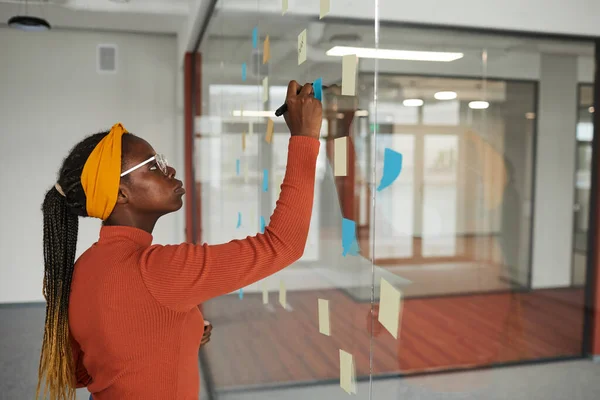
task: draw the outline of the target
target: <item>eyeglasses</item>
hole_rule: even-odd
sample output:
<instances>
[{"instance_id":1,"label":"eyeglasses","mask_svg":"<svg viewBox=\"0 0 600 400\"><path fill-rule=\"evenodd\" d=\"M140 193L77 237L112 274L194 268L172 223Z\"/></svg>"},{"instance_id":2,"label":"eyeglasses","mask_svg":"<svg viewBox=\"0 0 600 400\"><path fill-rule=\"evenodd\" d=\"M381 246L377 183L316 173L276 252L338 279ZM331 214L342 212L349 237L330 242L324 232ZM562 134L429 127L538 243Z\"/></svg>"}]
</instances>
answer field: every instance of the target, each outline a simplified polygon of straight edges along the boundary
<instances>
[{"instance_id":1,"label":"eyeglasses","mask_svg":"<svg viewBox=\"0 0 600 400\"><path fill-rule=\"evenodd\" d=\"M147 164L152 161L156 160L156 163L158 167L164 175L168 175L169 171L168 170L168 163L166 158L161 154L156 154L156 155L140 163L124 172L120 176L122 177Z\"/></svg>"}]
</instances>

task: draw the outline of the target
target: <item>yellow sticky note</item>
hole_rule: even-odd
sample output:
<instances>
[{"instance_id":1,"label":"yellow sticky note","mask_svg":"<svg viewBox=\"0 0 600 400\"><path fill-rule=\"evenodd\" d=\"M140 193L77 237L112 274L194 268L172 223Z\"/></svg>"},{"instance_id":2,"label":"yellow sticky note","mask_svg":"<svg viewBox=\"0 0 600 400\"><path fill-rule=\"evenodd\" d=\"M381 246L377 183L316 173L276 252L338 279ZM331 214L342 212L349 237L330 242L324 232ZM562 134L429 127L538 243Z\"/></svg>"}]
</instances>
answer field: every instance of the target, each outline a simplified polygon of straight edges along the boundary
<instances>
[{"instance_id":1,"label":"yellow sticky note","mask_svg":"<svg viewBox=\"0 0 600 400\"><path fill-rule=\"evenodd\" d=\"M267 35L264 41L263 46L263 64L265 64L269 61L270 57L270 42L269 35Z\"/></svg>"},{"instance_id":2,"label":"yellow sticky note","mask_svg":"<svg viewBox=\"0 0 600 400\"><path fill-rule=\"evenodd\" d=\"M320 20L330 12L330 0L320 0Z\"/></svg>"},{"instance_id":3,"label":"yellow sticky note","mask_svg":"<svg viewBox=\"0 0 600 400\"><path fill-rule=\"evenodd\" d=\"M392 335L396 340L398 337L398 332L400 316L401 302L401 292L395 288L383 278L381 278L380 293L380 303L378 320Z\"/></svg>"},{"instance_id":4,"label":"yellow sticky note","mask_svg":"<svg viewBox=\"0 0 600 400\"><path fill-rule=\"evenodd\" d=\"M286 308L287 301L286 296L286 290L285 285L283 281L280 281L279 301L283 308Z\"/></svg>"},{"instance_id":5,"label":"yellow sticky note","mask_svg":"<svg viewBox=\"0 0 600 400\"><path fill-rule=\"evenodd\" d=\"M272 119L270 117L267 122L267 130L266 132L265 141L270 144L272 141L273 134L274 130L274 123Z\"/></svg>"},{"instance_id":6,"label":"yellow sticky note","mask_svg":"<svg viewBox=\"0 0 600 400\"><path fill-rule=\"evenodd\" d=\"M262 287L262 296L263 304L268 304L269 302L269 298L268 291L265 284L263 284Z\"/></svg>"},{"instance_id":7,"label":"yellow sticky note","mask_svg":"<svg viewBox=\"0 0 600 400\"><path fill-rule=\"evenodd\" d=\"M298 36L298 65L300 65L304 62L306 61L307 55L307 32L305 28Z\"/></svg>"},{"instance_id":8,"label":"yellow sticky note","mask_svg":"<svg viewBox=\"0 0 600 400\"><path fill-rule=\"evenodd\" d=\"M246 134L245 130L242 134L242 150L245 151L246 147Z\"/></svg>"},{"instance_id":9,"label":"yellow sticky note","mask_svg":"<svg viewBox=\"0 0 600 400\"><path fill-rule=\"evenodd\" d=\"M329 305L329 301L324 299L318 299L318 304L319 326L319 332L325 335L330 336L330 328Z\"/></svg>"},{"instance_id":10,"label":"yellow sticky note","mask_svg":"<svg viewBox=\"0 0 600 400\"><path fill-rule=\"evenodd\" d=\"M354 361L352 355L340 349L340 384L341 388L349 394L356 394L356 379Z\"/></svg>"},{"instance_id":11,"label":"yellow sticky note","mask_svg":"<svg viewBox=\"0 0 600 400\"><path fill-rule=\"evenodd\" d=\"M288 10L288 0L282 0L282 15L284 15Z\"/></svg>"},{"instance_id":12,"label":"yellow sticky note","mask_svg":"<svg viewBox=\"0 0 600 400\"><path fill-rule=\"evenodd\" d=\"M262 85L263 83L263 103L267 102L269 98L269 90L268 77L265 77L263 80Z\"/></svg>"},{"instance_id":13,"label":"yellow sticky note","mask_svg":"<svg viewBox=\"0 0 600 400\"><path fill-rule=\"evenodd\" d=\"M334 176L347 176L347 137L342 137L334 139Z\"/></svg>"},{"instance_id":14,"label":"yellow sticky note","mask_svg":"<svg viewBox=\"0 0 600 400\"><path fill-rule=\"evenodd\" d=\"M347 55L343 56L342 67L342 95L349 96L354 96L356 92L356 84L357 62L357 55Z\"/></svg>"}]
</instances>

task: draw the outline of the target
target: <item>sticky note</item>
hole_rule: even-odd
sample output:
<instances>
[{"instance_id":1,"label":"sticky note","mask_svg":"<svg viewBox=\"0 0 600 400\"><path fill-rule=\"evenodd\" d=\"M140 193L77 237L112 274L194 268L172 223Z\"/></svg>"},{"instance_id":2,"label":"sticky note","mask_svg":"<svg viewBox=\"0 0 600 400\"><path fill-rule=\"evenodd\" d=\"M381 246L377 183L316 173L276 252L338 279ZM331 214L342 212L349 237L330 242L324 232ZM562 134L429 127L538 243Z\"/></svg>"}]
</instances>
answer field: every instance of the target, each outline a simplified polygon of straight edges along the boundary
<instances>
[{"instance_id":1,"label":"sticky note","mask_svg":"<svg viewBox=\"0 0 600 400\"><path fill-rule=\"evenodd\" d=\"M241 226L241 221L242 215L241 217L241 212L238 212L238 216L236 228L240 228Z\"/></svg>"},{"instance_id":2,"label":"sticky note","mask_svg":"<svg viewBox=\"0 0 600 400\"><path fill-rule=\"evenodd\" d=\"M356 223L352 220L343 218L342 223L342 244L343 250L342 255L345 256L349 254L354 256L358 255L359 247L356 238Z\"/></svg>"},{"instance_id":3,"label":"sticky note","mask_svg":"<svg viewBox=\"0 0 600 400\"><path fill-rule=\"evenodd\" d=\"M313 82L314 96L314 97L320 101L322 101L322 78L318 78Z\"/></svg>"},{"instance_id":4,"label":"sticky note","mask_svg":"<svg viewBox=\"0 0 600 400\"><path fill-rule=\"evenodd\" d=\"M282 0L282 15L284 15L288 10L288 0Z\"/></svg>"},{"instance_id":5,"label":"sticky note","mask_svg":"<svg viewBox=\"0 0 600 400\"><path fill-rule=\"evenodd\" d=\"M253 31L252 32L252 38L253 48L258 48L258 27L254 27Z\"/></svg>"},{"instance_id":6,"label":"sticky note","mask_svg":"<svg viewBox=\"0 0 600 400\"><path fill-rule=\"evenodd\" d=\"M236 175L239 176L240 174L240 159L236 159Z\"/></svg>"},{"instance_id":7,"label":"sticky note","mask_svg":"<svg viewBox=\"0 0 600 400\"><path fill-rule=\"evenodd\" d=\"M264 233L265 231L266 225L265 220L263 216L261 216L260 219L260 233Z\"/></svg>"},{"instance_id":8,"label":"sticky note","mask_svg":"<svg viewBox=\"0 0 600 400\"><path fill-rule=\"evenodd\" d=\"M340 387L349 394L356 394L356 380L354 360L352 355L340 349Z\"/></svg>"},{"instance_id":9,"label":"sticky note","mask_svg":"<svg viewBox=\"0 0 600 400\"><path fill-rule=\"evenodd\" d=\"M283 308L286 308L287 303L286 298L286 290L285 285L283 280L281 281L280 282L279 301Z\"/></svg>"},{"instance_id":10,"label":"sticky note","mask_svg":"<svg viewBox=\"0 0 600 400\"><path fill-rule=\"evenodd\" d=\"M246 147L246 134L245 130L242 134L242 151L245 151Z\"/></svg>"},{"instance_id":11,"label":"sticky note","mask_svg":"<svg viewBox=\"0 0 600 400\"><path fill-rule=\"evenodd\" d=\"M269 35L267 35L263 43L263 59L262 63L265 64L269 61L270 57L270 40Z\"/></svg>"},{"instance_id":12,"label":"sticky note","mask_svg":"<svg viewBox=\"0 0 600 400\"><path fill-rule=\"evenodd\" d=\"M320 20L330 12L330 0L320 0Z\"/></svg>"},{"instance_id":13,"label":"sticky note","mask_svg":"<svg viewBox=\"0 0 600 400\"><path fill-rule=\"evenodd\" d=\"M248 64L244 63L242 65L242 81L246 81L247 75L247 65Z\"/></svg>"},{"instance_id":14,"label":"sticky note","mask_svg":"<svg viewBox=\"0 0 600 400\"><path fill-rule=\"evenodd\" d=\"M347 138L346 136L334 139L334 176L347 176Z\"/></svg>"},{"instance_id":15,"label":"sticky note","mask_svg":"<svg viewBox=\"0 0 600 400\"><path fill-rule=\"evenodd\" d=\"M342 67L342 95L349 96L355 96L357 65L357 55L347 55L343 56Z\"/></svg>"},{"instance_id":16,"label":"sticky note","mask_svg":"<svg viewBox=\"0 0 600 400\"><path fill-rule=\"evenodd\" d=\"M380 303L378 320L392 335L396 339L398 338L398 334L401 300L401 292L395 288L383 278L381 278L380 291Z\"/></svg>"},{"instance_id":17,"label":"sticky note","mask_svg":"<svg viewBox=\"0 0 600 400\"><path fill-rule=\"evenodd\" d=\"M267 288L265 284L263 282L262 289L262 296L263 304L268 304L269 302L269 297Z\"/></svg>"},{"instance_id":18,"label":"sticky note","mask_svg":"<svg viewBox=\"0 0 600 400\"><path fill-rule=\"evenodd\" d=\"M402 167L403 155L389 148L384 149L384 161L383 174L379 185L376 191L380 191L391 185L397 178L401 171Z\"/></svg>"},{"instance_id":19,"label":"sticky note","mask_svg":"<svg viewBox=\"0 0 600 400\"><path fill-rule=\"evenodd\" d=\"M324 299L318 299L318 305L319 327L319 332L325 335L330 336L330 328L329 305L329 301Z\"/></svg>"},{"instance_id":20,"label":"sticky note","mask_svg":"<svg viewBox=\"0 0 600 400\"><path fill-rule=\"evenodd\" d=\"M265 137L265 141L270 144L272 141L273 134L274 130L274 123L272 119L270 117L267 122L267 131Z\"/></svg>"},{"instance_id":21,"label":"sticky note","mask_svg":"<svg viewBox=\"0 0 600 400\"><path fill-rule=\"evenodd\" d=\"M307 43L306 44L307 38L307 32L305 28L298 36L298 65L300 65L306 61L307 55L307 47L306 49Z\"/></svg>"},{"instance_id":22,"label":"sticky note","mask_svg":"<svg viewBox=\"0 0 600 400\"><path fill-rule=\"evenodd\" d=\"M239 291L239 299L243 299L243 289L242 287Z\"/></svg>"},{"instance_id":23,"label":"sticky note","mask_svg":"<svg viewBox=\"0 0 600 400\"><path fill-rule=\"evenodd\" d=\"M268 183L269 179L268 176L268 171L269 170L265 169L263 171L263 192L267 192L268 190Z\"/></svg>"},{"instance_id":24,"label":"sticky note","mask_svg":"<svg viewBox=\"0 0 600 400\"><path fill-rule=\"evenodd\" d=\"M269 98L269 90L268 77L265 77L263 80L262 84L263 86L263 93L262 95L263 103L267 102Z\"/></svg>"}]
</instances>

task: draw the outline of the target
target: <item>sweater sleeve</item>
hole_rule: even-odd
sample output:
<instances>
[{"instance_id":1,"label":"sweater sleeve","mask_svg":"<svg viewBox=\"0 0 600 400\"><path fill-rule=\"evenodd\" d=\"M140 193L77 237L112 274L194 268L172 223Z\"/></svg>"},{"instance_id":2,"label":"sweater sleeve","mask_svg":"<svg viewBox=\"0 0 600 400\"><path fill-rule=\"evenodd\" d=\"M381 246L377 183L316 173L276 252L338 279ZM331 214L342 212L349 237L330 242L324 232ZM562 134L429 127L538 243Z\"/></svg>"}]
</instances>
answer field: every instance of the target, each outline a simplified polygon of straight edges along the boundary
<instances>
[{"instance_id":1,"label":"sweater sleeve","mask_svg":"<svg viewBox=\"0 0 600 400\"><path fill-rule=\"evenodd\" d=\"M83 364L83 358L84 354L80 347L79 343L71 337L71 345L75 368L75 378L76 388L82 388L86 387L91 383L92 379L89 375L86 368Z\"/></svg>"},{"instance_id":2,"label":"sweater sleeve","mask_svg":"<svg viewBox=\"0 0 600 400\"><path fill-rule=\"evenodd\" d=\"M199 245L184 243L179 245L151 246L142 254L141 267L142 277L150 293L162 304L170 308L180 311L188 310L209 299L232 292L269 276L297 261L303 254L307 239L312 211L315 181L316 163L320 145L319 140L307 137L293 136L289 140L287 166L278 201L269 223L263 234L218 245Z\"/></svg>"}]
</instances>

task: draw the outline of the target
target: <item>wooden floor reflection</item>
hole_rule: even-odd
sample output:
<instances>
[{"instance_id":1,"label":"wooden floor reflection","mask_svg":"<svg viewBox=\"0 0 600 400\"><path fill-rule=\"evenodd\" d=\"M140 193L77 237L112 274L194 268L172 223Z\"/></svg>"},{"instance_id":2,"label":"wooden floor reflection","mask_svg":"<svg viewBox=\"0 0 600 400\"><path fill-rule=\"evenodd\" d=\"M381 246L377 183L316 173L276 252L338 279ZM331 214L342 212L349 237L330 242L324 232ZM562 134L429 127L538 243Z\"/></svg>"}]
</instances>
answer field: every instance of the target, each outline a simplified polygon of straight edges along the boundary
<instances>
[{"instance_id":1,"label":"wooden floor reflection","mask_svg":"<svg viewBox=\"0 0 600 400\"><path fill-rule=\"evenodd\" d=\"M396 340L377 325L373 342L374 374L413 373L436 370L474 367L504 362L579 355L582 345L584 289L550 289L516 293L511 292L408 299L403 302L400 339ZM214 325L211 343L201 350L206 353L215 390L332 379L339 379L339 348L354 354L358 376L368 376L370 336L368 329L370 304L355 302L339 290L314 291L288 292L287 297L291 310L285 310L276 302L275 295L271 293L271 307L264 306L260 294L246 294L242 300L232 295L212 300L204 305L204 314ZM317 301L320 297L330 300L331 337L318 333Z\"/></svg>"}]
</instances>

